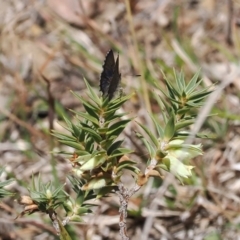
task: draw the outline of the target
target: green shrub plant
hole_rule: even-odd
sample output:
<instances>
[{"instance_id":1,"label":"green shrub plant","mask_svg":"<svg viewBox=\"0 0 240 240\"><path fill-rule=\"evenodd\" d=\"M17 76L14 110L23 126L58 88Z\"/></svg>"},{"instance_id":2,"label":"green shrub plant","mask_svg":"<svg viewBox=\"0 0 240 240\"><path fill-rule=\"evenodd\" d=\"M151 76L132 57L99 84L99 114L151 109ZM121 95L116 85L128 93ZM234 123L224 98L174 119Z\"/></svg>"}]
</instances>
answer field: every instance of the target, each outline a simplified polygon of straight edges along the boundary
<instances>
[{"instance_id":1,"label":"green shrub plant","mask_svg":"<svg viewBox=\"0 0 240 240\"><path fill-rule=\"evenodd\" d=\"M186 144L186 139L191 135L190 126L194 124L197 114L197 110L204 104L204 100L210 93L209 89L201 87L202 80L197 72L187 84L182 73L174 73L175 80L171 81L165 78L166 89L162 90L158 83L155 87L162 94L152 93L161 110L162 121L151 114L151 118L156 130L157 134L152 133L147 126L137 122L142 130L136 133L137 137L141 139L144 144L149 155L149 159L145 164L145 172L141 171L131 156L132 150L123 146L125 140L118 138L129 122L137 120L126 117L128 113L122 113L118 111L125 103L129 101L132 95L121 95L110 98L107 93L100 97L85 79L88 96L85 97L75 94L85 109L83 112L75 112L77 124L65 117L67 134L54 131L53 135L63 144L72 148L71 156L72 172L67 175L75 194L75 198L64 191L64 185L56 188L50 183L43 183L40 177L32 182L32 186L29 190L29 196L23 196L20 202L25 206L21 215L30 214L39 211L48 214L59 234L61 239L72 239L63 226L72 222L82 222L85 214L91 213L92 204L88 201L114 194L118 194L120 203L119 211L120 217L119 223L121 239L128 239L126 222L128 201L143 185L147 183L150 177L161 178L164 171L170 172L182 182L191 176L192 166L188 164L191 159L202 154L201 144ZM125 173L132 175L135 183L133 187L129 189L120 181ZM61 208L66 212L66 217L58 216L57 208ZM109 78L110 84L113 79Z\"/></svg>"}]
</instances>

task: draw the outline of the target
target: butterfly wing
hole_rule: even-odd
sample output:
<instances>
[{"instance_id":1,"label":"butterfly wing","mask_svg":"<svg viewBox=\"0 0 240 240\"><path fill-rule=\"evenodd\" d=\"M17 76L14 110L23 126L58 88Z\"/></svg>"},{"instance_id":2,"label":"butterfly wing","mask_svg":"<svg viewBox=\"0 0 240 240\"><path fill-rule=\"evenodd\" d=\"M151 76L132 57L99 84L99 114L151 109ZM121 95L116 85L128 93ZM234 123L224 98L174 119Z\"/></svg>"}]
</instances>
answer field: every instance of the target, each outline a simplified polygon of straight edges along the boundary
<instances>
[{"instance_id":1,"label":"butterfly wing","mask_svg":"<svg viewBox=\"0 0 240 240\"><path fill-rule=\"evenodd\" d=\"M109 100L111 100L114 95L114 94L117 89L120 82L121 76L121 74L119 72L119 56L118 54L114 68L112 79L109 86L108 93Z\"/></svg>"},{"instance_id":2,"label":"butterfly wing","mask_svg":"<svg viewBox=\"0 0 240 240\"><path fill-rule=\"evenodd\" d=\"M113 78L115 66L115 62L114 55L112 50L111 50L107 53L104 64L103 65L103 70L101 74L100 81L100 90L103 94L104 96L108 95L109 91L109 88L111 84Z\"/></svg>"}]
</instances>

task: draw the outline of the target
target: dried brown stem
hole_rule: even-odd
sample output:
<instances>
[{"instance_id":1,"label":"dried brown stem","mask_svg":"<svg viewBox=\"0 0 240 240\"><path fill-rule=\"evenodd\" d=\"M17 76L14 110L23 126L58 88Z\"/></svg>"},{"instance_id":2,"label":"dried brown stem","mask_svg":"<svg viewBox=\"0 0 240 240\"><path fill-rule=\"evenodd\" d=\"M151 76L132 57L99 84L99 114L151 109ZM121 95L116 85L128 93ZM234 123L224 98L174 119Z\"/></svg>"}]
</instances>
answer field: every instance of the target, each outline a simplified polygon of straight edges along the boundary
<instances>
[{"instance_id":1,"label":"dried brown stem","mask_svg":"<svg viewBox=\"0 0 240 240\"><path fill-rule=\"evenodd\" d=\"M129 238L127 235L127 224L126 226L127 212L128 204L130 197L131 197L142 187L136 184L133 188L129 190L126 188L124 186L121 182L118 186L119 190L119 191L116 192L119 197L120 202L120 206L119 210L120 214L119 223L120 231L119 231L122 238L122 240L129 240Z\"/></svg>"},{"instance_id":2,"label":"dried brown stem","mask_svg":"<svg viewBox=\"0 0 240 240\"><path fill-rule=\"evenodd\" d=\"M232 34L232 22L234 11L233 1L232 0L228 0L227 3L228 15L227 26L226 37L226 41L229 45L233 45Z\"/></svg>"},{"instance_id":3,"label":"dried brown stem","mask_svg":"<svg viewBox=\"0 0 240 240\"><path fill-rule=\"evenodd\" d=\"M129 238L127 235L127 228L126 224L127 212L128 202L130 197L128 189L127 190L121 182L118 187L119 187L119 191L116 192L119 197L120 202L120 206L119 210L120 214L119 224L120 230L120 234L123 240L129 240Z\"/></svg>"}]
</instances>

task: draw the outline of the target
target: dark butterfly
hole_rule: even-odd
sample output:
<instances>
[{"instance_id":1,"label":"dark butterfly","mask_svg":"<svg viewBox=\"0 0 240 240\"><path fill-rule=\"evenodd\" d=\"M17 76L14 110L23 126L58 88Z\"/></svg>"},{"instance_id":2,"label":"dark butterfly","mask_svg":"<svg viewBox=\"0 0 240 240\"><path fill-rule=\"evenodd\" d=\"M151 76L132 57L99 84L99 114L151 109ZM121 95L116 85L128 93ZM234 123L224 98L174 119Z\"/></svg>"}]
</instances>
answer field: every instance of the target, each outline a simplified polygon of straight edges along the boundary
<instances>
[{"instance_id":1,"label":"dark butterfly","mask_svg":"<svg viewBox=\"0 0 240 240\"><path fill-rule=\"evenodd\" d=\"M110 101L113 98L114 94L117 89L121 78L121 74L119 72L119 55L117 58L115 63L114 55L112 50L110 50L107 54L103 66L103 70L101 74L100 81L100 90L103 94L103 96L108 97Z\"/></svg>"}]
</instances>

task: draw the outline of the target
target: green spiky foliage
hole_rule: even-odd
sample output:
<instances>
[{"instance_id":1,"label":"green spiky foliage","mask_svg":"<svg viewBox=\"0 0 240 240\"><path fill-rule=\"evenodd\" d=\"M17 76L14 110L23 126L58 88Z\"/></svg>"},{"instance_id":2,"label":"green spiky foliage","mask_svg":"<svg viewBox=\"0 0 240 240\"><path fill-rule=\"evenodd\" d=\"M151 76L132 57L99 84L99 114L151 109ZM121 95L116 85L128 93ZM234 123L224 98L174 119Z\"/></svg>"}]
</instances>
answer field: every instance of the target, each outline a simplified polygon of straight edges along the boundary
<instances>
[{"instance_id":1,"label":"green spiky foliage","mask_svg":"<svg viewBox=\"0 0 240 240\"><path fill-rule=\"evenodd\" d=\"M199 73L195 74L189 83L186 84L182 73L175 75L175 82L171 83L169 80L165 79L167 91L163 91L159 86L155 86L163 93L163 98L155 94L155 97L162 109L163 124L156 117L151 116L157 131L157 134L152 133L145 125L139 124L148 137L143 136L140 132L136 135L142 139L149 153L150 157L144 174L136 166L136 162L129 159L128 155L133 151L122 147L124 141L118 138L126 126L132 119L126 119L126 114L118 111L123 104L130 99L131 96L120 96L111 100L107 97L99 97L87 82L85 81L88 91L88 97L83 97L75 94L82 104L85 110L82 112L74 112L76 116L77 121L73 122L65 118L67 134L65 134L54 131L53 134L62 143L73 148L70 160L72 164L72 171L73 175L69 177L73 189L76 193L76 198L68 197L63 206L65 210L69 221L82 221L82 215L90 213L92 205L86 201L106 196L117 189L124 171L122 170L130 170L132 175L135 177L137 186L143 186L151 176L157 177L161 177L162 170L170 172L176 176L180 181L191 176L191 170L193 166L188 165L188 161L197 156L202 154L201 145L188 144L184 142L190 134L189 126L193 124L195 120L198 108L202 106L204 98L209 95L211 91L204 89L198 90L200 84Z\"/></svg>"},{"instance_id":2,"label":"green spiky foliage","mask_svg":"<svg viewBox=\"0 0 240 240\"><path fill-rule=\"evenodd\" d=\"M165 80L167 91L163 91L156 83L156 88L161 91L164 97L161 97L155 94L155 98L162 110L163 122L162 124L157 118L152 115L151 117L155 126L157 131L157 135L153 134L147 127L139 123L139 124L148 136L147 140L143 135L138 133L137 136L142 139L150 154L149 165L154 166L152 170L157 170L160 175L161 169L173 173L180 181L191 176L191 170L194 166L187 165L190 159L202 154L201 144L195 145L185 143L185 141L191 134L191 133L188 127L194 123L197 115L197 109L204 104L204 99L212 92L207 88L200 88L199 86L202 81L199 77L199 71L195 74L188 84L186 84L183 73L178 74L174 72L175 81L171 82L165 78ZM199 134L196 135L199 137L204 137ZM152 173L156 176L156 172Z\"/></svg>"},{"instance_id":3,"label":"green spiky foliage","mask_svg":"<svg viewBox=\"0 0 240 240\"><path fill-rule=\"evenodd\" d=\"M84 185L84 180L82 180L74 176L70 176L67 178L71 181L72 187L76 194L75 198L69 196L67 200L67 201L64 202L63 206L67 214L67 217L68 221L81 222L83 222L82 216L84 215L92 212L91 208L96 205L88 203L87 201L92 199L96 199L96 195L93 190L89 190L89 191L82 190L82 186Z\"/></svg>"},{"instance_id":4,"label":"green spiky foliage","mask_svg":"<svg viewBox=\"0 0 240 240\"><path fill-rule=\"evenodd\" d=\"M79 177L85 183L81 188L86 191L94 190L97 197L103 196L115 189L116 189L122 175L124 169L128 169L135 175L139 173L139 169L135 166L135 162L123 156L125 156L133 151L122 147L123 139L117 139L131 119L120 119L127 114L116 111L132 96L121 96L117 98L109 100L107 97L99 97L90 86L87 81L85 81L88 91L88 99L87 99L75 94L85 108L85 112L74 112L78 120L77 125L66 119L67 129L70 134L68 135L55 132L53 133L58 139L62 143L75 149L71 161L75 175Z\"/></svg>"},{"instance_id":5,"label":"green spiky foliage","mask_svg":"<svg viewBox=\"0 0 240 240\"><path fill-rule=\"evenodd\" d=\"M43 182L39 173L38 179L34 181L34 177L32 177L32 186L33 187L29 188L30 197L34 203L38 206L38 210L42 212L49 213L53 212L54 211L65 202L67 198L67 194L63 191L63 186L60 186L55 189L55 188L52 183L52 182L43 183Z\"/></svg>"}]
</instances>

